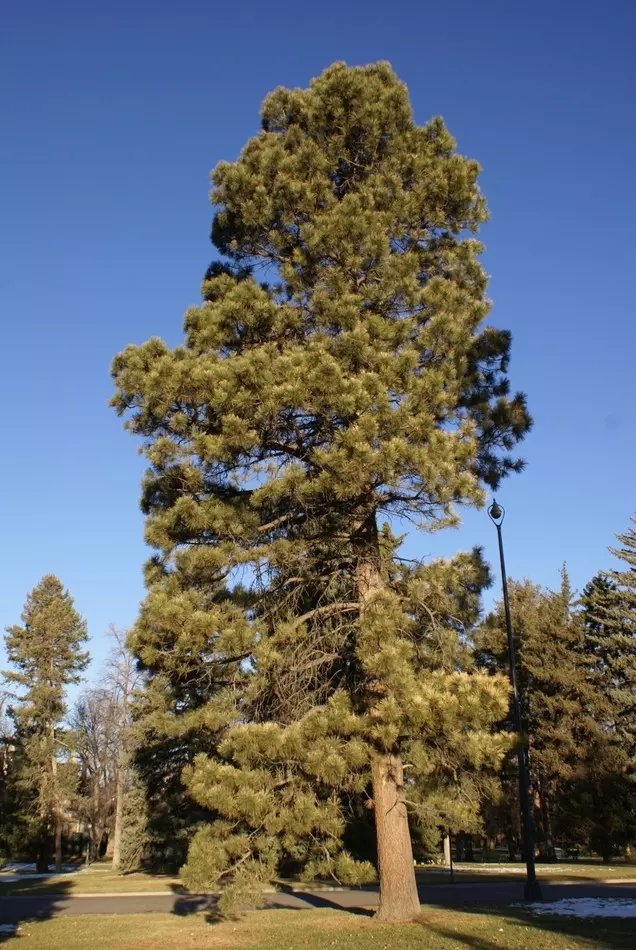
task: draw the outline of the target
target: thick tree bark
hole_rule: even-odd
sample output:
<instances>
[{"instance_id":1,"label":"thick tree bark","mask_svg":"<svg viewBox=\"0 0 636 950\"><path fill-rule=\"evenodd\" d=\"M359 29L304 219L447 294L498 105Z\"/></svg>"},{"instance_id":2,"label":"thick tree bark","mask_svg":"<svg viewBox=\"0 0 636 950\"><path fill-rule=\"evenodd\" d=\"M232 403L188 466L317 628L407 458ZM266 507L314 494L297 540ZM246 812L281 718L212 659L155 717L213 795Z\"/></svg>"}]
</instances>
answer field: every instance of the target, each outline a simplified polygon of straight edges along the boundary
<instances>
[{"instance_id":1,"label":"thick tree bark","mask_svg":"<svg viewBox=\"0 0 636 950\"><path fill-rule=\"evenodd\" d=\"M382 921L405 921L414 919L420 912L407 810L402 796L403 786L403 766L397 750L376 753L372 761L372 781L380 886L379 905L376 918ZM369 512L361 522L353 538L356 551L356 585L362 613L383 588L377 527L374 512Z\"/></svg>"},{"instance_id":2,"label":"thick tree bark","mask_svg":"<svg viewBox=\"0 0 636 950\"><path fill-rule=\"evenodd\" d=\"M403 779L402 762L398 756L377 754L372 761L372 781L380 882L380 902L376 917L383 921L398 921L411 920L420 914L420 905L414 869L412 847L406 805L401 799Z\"/></svg>"},{"instance_id":3,"label":"thick tree bark","mask_svg":"<svg viewBox=\"0 0 636 950\"><path fill-rule=\"evenodd\" d=\"M451 843L450 836L448 832L443 832L443 843L444 865L450 868L451 864Z\"/></svg>"}]
</instances>

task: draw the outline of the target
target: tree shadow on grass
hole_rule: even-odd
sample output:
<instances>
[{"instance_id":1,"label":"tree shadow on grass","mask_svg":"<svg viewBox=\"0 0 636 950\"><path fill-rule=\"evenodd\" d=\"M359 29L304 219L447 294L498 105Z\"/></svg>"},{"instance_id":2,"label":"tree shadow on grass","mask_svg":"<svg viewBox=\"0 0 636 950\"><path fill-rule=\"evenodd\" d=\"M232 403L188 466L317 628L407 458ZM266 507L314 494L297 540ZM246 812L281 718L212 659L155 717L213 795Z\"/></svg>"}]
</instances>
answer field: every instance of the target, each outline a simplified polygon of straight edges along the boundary
<instances>
[{"instance_id":1,"label":"tree shadow on grass","mask_svg":"<svg viewBox=\"0 0 636 950\"><path fill-rule=\"evenodd\" d=\"M56 893L39 892L35 891L19 895L14 892L0 896L0 944L5 943L14 938L25 925L51 919L63 911L67 904L72 885L71 881L60 880L55 882ZM18 888L20 883L15 883Z\"/></svg>"},{"instance_id":2,"label":"tree shadow on grass","mask_svg":"<svg viewBox=\"0 0 636 950\"><path fill-rule=\"evenodd\" d=\"M196 895L188 893L181 885L171 885L171 889L175 897L171 913L177 916L185 917L205 911L209 913L216 913L216 909L218 902L218 896L214 895Z\"/></svg>"},{"instance_id":3,"label":"tree shadow on grass","mask_svg":"<svg viewBox=\"0 0 636 950\"><path fill-rule=\"evenodd\" d=\"M312 908L323 909L332 909L358 916L372 917L375 911L360 906L345 907L326 896L324 892L314 892L295 889L288 885L278 884L277 892L270 894L266 894L264 902L259 909L271 910L280 909L292 911L307 910ZM204 896L184 893L181 887L173 885L172 890L176 898L171 912L178 916L186 916L204 912L206 921L211 924L219 923L228 919L228 916L237 918L255 908L247 907L240 910L234 915L225 915L219 911L217 895ZM276 900L276 894L284 895Z\"/></svg>"},{"instance_id":4,"label":"tree shadow on grass","mask_svg":"<svg viewBox=\"0 0 636 950\"><path fill-rule=\"evenodd\" d=\"M428 930L438 935L451 939L454 945L472 948L476 950L502 950L507 947L530 949L536 946L538 932L569 938L581 939L589 942L593 938L595 950L633 950L636 946L636 918L580 918L552 915L535 915L525 908L499 904L457 908L453 910L466 918L465 932L462 928L445 926L437 916L432 920L428 920L424 911L421 924ZM474 934L474 927L470 919L477 915L491 915L498 918L497 925L501 924L503 932L498 940L492 941ZM449 911L448 907L439 907L440 911ZM552 946L547 941L544 946Z\"/></svg>"},{"instance_id":5,"label":"tree shadow on grass","mask_svg":"<svg viewBox=\"0 0 636 950\"><path fill-rule=\"evenodd\" d=\"M372 917L376 913L374 909L358 906L346 907L326 896L328 891L317 892L295 889L288 885L278 884L278 892L292 898L292 902L271 900L267 900L267 908L272 909L306 910L308 905L313 908L332 909L358 916ZM297 899L300 903L292 903Z\"/></svg>"}]
</instances>

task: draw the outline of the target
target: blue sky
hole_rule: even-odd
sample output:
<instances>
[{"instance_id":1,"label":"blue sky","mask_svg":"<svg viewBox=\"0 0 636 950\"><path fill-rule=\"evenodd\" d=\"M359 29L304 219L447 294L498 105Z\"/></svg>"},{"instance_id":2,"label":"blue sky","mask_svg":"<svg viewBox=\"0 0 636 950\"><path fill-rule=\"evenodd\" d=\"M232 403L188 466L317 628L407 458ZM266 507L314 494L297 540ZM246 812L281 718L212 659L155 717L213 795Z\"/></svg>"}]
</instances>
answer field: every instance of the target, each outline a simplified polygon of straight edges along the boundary
<instances>
[{"instance_id":1,"label":"blue sky","mask_svg":"<svg viewBox=\"0 0 636 950\"><path fill-rule=\"evenodd\" d=\"M129 625L143 594L141 566L145 556L137 494L143 466L134 442L108 407L110 359L125 345L157 334L176 344L185 308L198 300L201 277L211 257L208 172L219 160L233 160L246 139L257 131L260 101L275 85L302 85L337 58L354 65L387 58L409 86L417 122L442 113L462 152L480 160L492 219L483 232L495 323L513 330L512 383L527 392L536 427L523 448L528 470L505 484L499 495L508 510L505 534L509 574L555 585L560 562L567 560L575 587L611 561L605 549L636 507L633 365L636 348L633 301L636 131L635 5L628 0L539 2L437 0L303 4L289 0L216 4L187 0L114 0L100 6L75 0L25 0L4 4L0 19L0 269L2 452L0 475L2 517L0 622L15 623L27 592L45 572L58 573L89 623L95 656L103 655L106 624ZM468 512L462 531L408 539L410 556L444 554L481 542L492 561L496 555L494 531L484 512Z\"/></svg>"}]
</instances>

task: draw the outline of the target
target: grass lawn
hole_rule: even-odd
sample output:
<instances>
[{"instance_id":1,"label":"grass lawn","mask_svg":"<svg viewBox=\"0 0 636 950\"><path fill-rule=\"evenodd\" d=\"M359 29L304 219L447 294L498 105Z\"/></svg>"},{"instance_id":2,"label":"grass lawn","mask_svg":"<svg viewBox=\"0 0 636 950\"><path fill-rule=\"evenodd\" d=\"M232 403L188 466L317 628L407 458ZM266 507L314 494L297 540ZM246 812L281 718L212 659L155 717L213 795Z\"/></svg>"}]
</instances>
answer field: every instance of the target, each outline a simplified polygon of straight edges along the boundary
<instances>
[{"instance_id":1,"label":"grass lawn","mask_svg":"<svg viewBox=\"0 0 636 950\"><path fill-rule=\"evenodd\" d=\"M21 894L33 893L38 894L96 894L164 891L168 893L181 886L178 877L173 876L136 873L121 875L102 870L94 871L89 870L76 873L67 873L43 879L35 878L31 881L24 879L14 882L3 883L0 877L0 895Z\"/></svg>"},{"instance_id":2,"label":"grass lawn","mask_svg":"<svg viewBox=\"0 0 636 950\"><path fill-rule=\"evenodd\" d=\"M291 950L299 947L308 950L420 950L463 950L467 947L479 950L632 950L636 944L636 920L578 920L542 917L535 919L520 911L494 909L490 912L450 911L424 908L420 922L401 926L377 925L368 915L329 910L298 911L288 910L258 911L246 914L236 921L210 924L202 913L184 917L159 914L120 916L60 917L39 923L23 923L18 937L4 938L9 950L109 950L248 950Z\"/></svg>"}]
</instances>

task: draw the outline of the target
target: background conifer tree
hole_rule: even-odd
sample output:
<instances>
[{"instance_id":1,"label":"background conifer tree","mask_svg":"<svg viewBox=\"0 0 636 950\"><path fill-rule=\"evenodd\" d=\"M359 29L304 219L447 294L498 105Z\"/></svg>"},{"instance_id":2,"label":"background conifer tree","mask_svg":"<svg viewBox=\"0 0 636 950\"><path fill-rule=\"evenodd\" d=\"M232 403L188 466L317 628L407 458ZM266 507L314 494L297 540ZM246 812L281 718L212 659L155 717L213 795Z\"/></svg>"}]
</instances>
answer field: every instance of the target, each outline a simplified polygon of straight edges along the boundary
<instances>
[{"instance_id":1,"label":"background conifer tree","mask_svg":"<svg viewBox=\"0 0 636 950\"><path fill-rule=\"evenodd\" d=\"M611 708L609 725L616 734L632 764L636 768L636 528L630 527L625 533L617 536L621 547L608 549L623 565L598 575L584 589L581 601L585 629L586 649L591 659L591 679L605 694ZM636 526L636 519L632 518L630 523Z\"/></svg>"},{"instance_id":2,"label":"background conifer tree","mask_svg":"<svg viewBox=\"0 0 636 950\"><path fill-rule=\"evenodd\" d=\"M21 780L33 793L38 837L40 841L38 863L41 869L47 870L49 837L53 831L56 870L62 870L62 828L64 807L73 791L77 778L76 770L67 768L59 760L65 755L60 740L60 731L66 711L65 692L67 685L78 682L90 656L82 648L87 639L86 623L75 609L70 595L55 575L46 575L28 596L22 615L22 624L8 627L5 638L7 656L14 670L3 673L7 682L18 686L19 690L13 710L19 740L24 754Z\"/></svg>"},{"instance_id":3,"label":"background conifer tree","mask_svg":"<svg viewBox=\"0 0 636 950\"><path fill-rule=\"evenodd\" d=\"M585 587L579 603L579 618L583 627L583 649L588 665L588 680L597 699L594 713L601 735L591 758L591 766L571 789L572 825L585 835L591 846L608 861L624 847L634 842L636 823L636 530L631 527L623 534L617 536L621 547L608 549L625 566L597 574Z\"/></svg>"},{"instance_id":4,"label":"background conifer tree","mask_svg":"<svg viewBox=\"0 0 636 950\"><path fill-rule=\"evenodd\" d=\"M481 505L485 489L522 464L509 453L530 426L523 396L509 396L507 373L510 334L482 325L489 308L475 233L487 216L476 163L461 156L440 118L420 128L413 121L407 91L385 62L359 69L334 64L305 90L278 89L263 102L261 133L249 141L238 160L215 168L213 241L226 262L212 265L203 286L204 303L186 313L184 344L171 351L160 339L127 349L114 360L115 404L131 431L143 436L149 467L143 493L147 540L158 552L148 571L149 594L137 629L137 650L151 663L178 669L179 689L197 691L203 657L210 700L186 712L188 728L208 730L218 754L197 758L185 776L192 797L222 817L193 840L186 875L202 884L229 875L237 895L274 873L282 852L299 855L309 873L366 874L342 848L341 793L371 785L380 878L380 918L407 919L419 911L412 858L403 754L418 755L418 742L436 728L471 731L476 716L496 718L506 701L504 684L483 675L422 669L416 606L426 595L426 578L396 574L396 545L383 526L394 516L429 530L457 523L456 505ZM310 642L314 660L333 664L329 696L289 722L245 717L259 704L257 676L283 650Z\"/></svg>"},{"instance_id":5,"label":"background conifer tree","mask_svg":"<svg viewBox=\"0 0 636 950\"><path fill-rule=\"evenodd\" d=\"M511 612L516 649L523 729L527 741L538 843L542 856L550 861L555 859L555 820L559 829L571 824L567 817L571 811L571 786L584 774L601 735L594 715L603 696L595 692L588 679L588 660L582 649L582 634L580 625L572 610L572 598L568 576L564 567L559 591L547 590L527 580L509 582ZM499 602L495 611L488 616L476 635L479 663L501 672L507 669L507 641L503 604ZM510 761L504 773L506 779L515 771Z\"/></svg>"}]
</instances>

